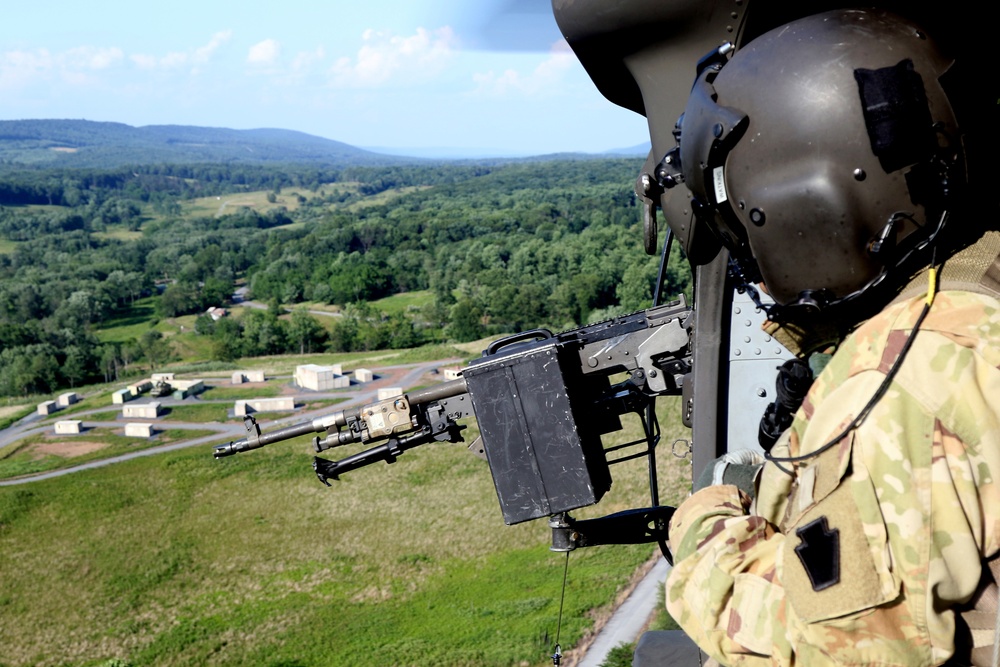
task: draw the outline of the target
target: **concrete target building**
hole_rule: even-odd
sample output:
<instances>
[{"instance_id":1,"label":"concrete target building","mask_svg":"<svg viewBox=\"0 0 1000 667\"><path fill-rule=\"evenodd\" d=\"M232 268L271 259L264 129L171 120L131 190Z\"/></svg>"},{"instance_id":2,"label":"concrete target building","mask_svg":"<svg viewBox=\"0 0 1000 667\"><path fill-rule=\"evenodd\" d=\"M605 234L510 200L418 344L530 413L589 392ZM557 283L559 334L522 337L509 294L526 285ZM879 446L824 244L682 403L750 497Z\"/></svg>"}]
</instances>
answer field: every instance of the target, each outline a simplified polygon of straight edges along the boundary
<instances>
[{"instance_id":1,"label":"concrete target building","mask_svg":"<svg viewBox=\"0 0 1000 667\"><path fill-rule=\"evenodd\" d=\"M377 399L381 401L390 398L403 395L403 389L400 387L386 387L378 390L377 395Z\"/></svg>"},{"instance_id":2,"label":"concrete target building","mask_svg":"<svg viewBox=\"0 0 1000 667\"><path fill-rule=\"evenodd\" d=\"M56 434L80 434L82 431L82 421L78 420L63 420L55 422L54 429Z\"/></svg>"},{"instance_id":3,"label":"concrete target building","mask_svg":"<svg viewBox=\"0 0 1000 667\"><path fill-rule=\"evenodd\" d=\"M173 390L173 398L180 400L203 392L205 389L204 381L199 378L194 380L174 380L170 381L170 385Z\"/></svg>"},{"instance_id":4,"label":"concrete target building","mask_svg":"<svg viewBox=\"0 0 1000 667\"><path fill-rule=\"evenodd\" d=\"M153 387L153 383L150 379L145 379L128 386L128 390L132 396L138 396L152 389Z\"/></svg>"},{"instance_id":5,"label":"concrete target building","mask_svg":"<svg viewBox=\"0 0 1000 667\"><path fill-rule=\"evenodd\" d=\"M295 401L294 397L278 397L274 398L266 398L246 400L240 400L235 402L234 411L236 416L244 416L255 412L278 411L293 411L295 408Z\"/></svg>"},{"instance_id":6,"label":"concrete target building","mask_svg":"<svg viewBox=\"0 0 1000 667\"><path fill-rule=\"evenodd\" d=\"M350 387L350 378L341 374L342 366L338 364L331 366L321 366L313 364L297 365L294 377L296 385L302 388L317 391L326 391L335 389Z\"/></svg>"},{"instance_id":7,"label":"concrete target building","mask_svg":"<svg viewBox=\"0 0 1000 667\"><path fill-rule=\"evenodd\" d=\"M149 403L135 404L123 406L122 414L124 418L128 419L133 418L137 418L154 419L158 417L161 405L159 402L151 402Z\"/></svg>"},{"instance_id":8,"label":"concrete target building","mask_svg":"<svg viewBox=\"0 0 1000 667\"><path fill-rule=\"evenodd\" d=\"M260 370L235 371L232 376L232 384L241 384L247 382L265 382L265 372Z\"/></svg>"},{"instance_id":9,"label":"concrete target building","mask_svg":"<svg viewBox=\"0 0 1000 667\"><path fill-rule=\"evenodd\" d=\"M149 438L153 436L154 432L154 425L150 423L134 423L126 423L124 432L125 436L132 437Z\"/></svg>"},{"instance_id":10,"label":"concrete target building","mask_svg":"<svg viewBox=\"0 0 1000 667\"><path fill-rule=\"evenodd\" d=\"M75 392L68 392L60 395L57 399L57 403L59 407L67 407L78 402L80 398L79 394Z\"/></svg>"}]
</instances>

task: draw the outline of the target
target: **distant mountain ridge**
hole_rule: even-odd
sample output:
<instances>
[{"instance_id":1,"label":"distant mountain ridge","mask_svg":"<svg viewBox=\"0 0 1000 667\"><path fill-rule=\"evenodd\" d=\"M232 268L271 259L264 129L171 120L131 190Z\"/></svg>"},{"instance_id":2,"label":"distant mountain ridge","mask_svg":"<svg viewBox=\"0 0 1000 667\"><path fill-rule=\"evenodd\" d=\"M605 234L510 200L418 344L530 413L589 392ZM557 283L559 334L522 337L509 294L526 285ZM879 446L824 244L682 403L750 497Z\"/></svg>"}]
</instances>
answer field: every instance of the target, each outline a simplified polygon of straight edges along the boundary
<instances>
[{"instance_id":1,"label":"distant mountain ridge","mask_svg":"<svg viewBox=\"0 0 1000 667\"><path fill-rule=\"evenodd\" d=\"M129 165L176 163L312 164L336 167L353 166L379 166L405 164L425 164L429 161L533 161L541 159L596 159L612 156L645 156L649 149L649 143L598 153L564 153L529 156L488 155L490 149L396 149L390 148L364 149L345 143L297 131L271 128L243 130L183 125L155 125L136 127L121 123L67 119L63 120L38 119L28 120L0 121L0 169L26 167L49 168L113 168Z\"/></svg>"},{"instance_id":2,"label":"distant mountain ridge","mask_svg":"<svg viewBox=\"0 0 1000 667\"><path fill-rule=\"evenodd\" d=\"M121 123L80 120L18 120L0 122L0 164L45 167L83 167L106 168L129 164L222 162L263 163L313 163L337 166L362 165L381 165L399 162L401 158L371 152L345 143L291 130L273 129L240 130L192 126L158 125L135 127Z\"/></svg>"},{"instance_id":3,"label":"distant mountain ridge","mask_svg":"<svg viewBox=\"0 0 1000 667\"><path fill-rule=\"evenodd\" d=\"M633 156L638 155L645 156L651 151L651 143L647 141L636 145L624 148L620 148L604 151L603 155L618 155Z\"/></svg>"}]
</instances>

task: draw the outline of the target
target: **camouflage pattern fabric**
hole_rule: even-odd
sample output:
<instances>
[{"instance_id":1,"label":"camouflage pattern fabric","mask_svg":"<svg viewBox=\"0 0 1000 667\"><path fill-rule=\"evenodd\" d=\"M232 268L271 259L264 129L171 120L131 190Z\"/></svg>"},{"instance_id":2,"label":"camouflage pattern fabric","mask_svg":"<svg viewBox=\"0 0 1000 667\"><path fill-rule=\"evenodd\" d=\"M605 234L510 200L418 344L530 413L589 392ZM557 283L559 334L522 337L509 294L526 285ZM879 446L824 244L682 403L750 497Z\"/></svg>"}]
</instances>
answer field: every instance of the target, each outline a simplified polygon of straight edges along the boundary
<instances>
[{"instance_id":1,"label":"camouflage pattern fabric","mask_svg":"<svg viewBox=\"0 0 1000 667\"><path fill-rule=\"evenodd\" d=\"M667 607L686 632L712 657L727 665L939 665L955 652L956 623L953 608L968 601L979 585L983 559L995 555L1000 547L1000 304L993 296L961 291L939 293L894 381L864 422L830 449L801 463L781 464L794 472L790 477L772 463L764 465L755 501L732 486L711 486L689 497L672 517L670 544L676 563L667 580ZM837 437L873 396L909 336L923 305L922 297L891 305L847 338L812 387L791 428L776 442L775 457L811 453Z\"/></svg>"}]
</instances>

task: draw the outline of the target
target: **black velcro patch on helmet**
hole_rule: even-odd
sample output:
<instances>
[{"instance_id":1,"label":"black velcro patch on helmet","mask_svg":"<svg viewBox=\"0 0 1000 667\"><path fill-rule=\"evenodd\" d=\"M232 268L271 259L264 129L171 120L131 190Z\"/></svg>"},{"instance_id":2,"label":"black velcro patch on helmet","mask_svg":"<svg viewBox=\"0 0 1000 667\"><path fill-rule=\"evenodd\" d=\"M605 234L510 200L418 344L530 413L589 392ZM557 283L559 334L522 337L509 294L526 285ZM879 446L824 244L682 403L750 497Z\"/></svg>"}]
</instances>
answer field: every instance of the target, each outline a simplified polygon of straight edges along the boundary
<instances>
[{"instance_id":1,"label":"black velcro patch on helmet","mask_svg":"<svg viewBox=\"0 0 1000 667\"><path fill-rule=\"evenodd\" d=\"M872 70L856 68L854 75L857 82L865 121L873 153L878 157L883 168L889 172L926 160L930 157L934 148L934 139L931 116L925 91L921 77L913 68L912 60L906 59L894 66Z\"/></svg>"}]
</instances>

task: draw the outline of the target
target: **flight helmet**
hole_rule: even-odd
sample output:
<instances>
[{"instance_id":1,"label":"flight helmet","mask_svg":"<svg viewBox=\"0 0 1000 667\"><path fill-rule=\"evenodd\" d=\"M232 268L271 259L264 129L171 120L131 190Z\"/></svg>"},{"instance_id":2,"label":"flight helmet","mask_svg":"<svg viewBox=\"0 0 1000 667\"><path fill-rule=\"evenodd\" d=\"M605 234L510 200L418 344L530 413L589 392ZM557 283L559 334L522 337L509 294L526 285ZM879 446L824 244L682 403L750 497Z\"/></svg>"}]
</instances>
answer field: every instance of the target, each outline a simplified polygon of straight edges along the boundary
<instances>
[{"instance_id":1,"label":"flight helmet","mask_svg":"<svg viewBox=\"0 0 1000 667\"><path fill-rule=\"evenodd\" d=\"M763 34L734 51L724 45L698 63L695 83L674 132L676 144L656 167L656 178L665 189L682 184L690 191L695 224L706 227L728 248L746 282L761 281L777 303L776 317L825 312L862 301L907 276L912 264L937 242L965 178L960 129L947 90L952 59L945 56L928 34L909 20L879 9L839 9L798 19Z\"/></svg>"}]
</instances>

